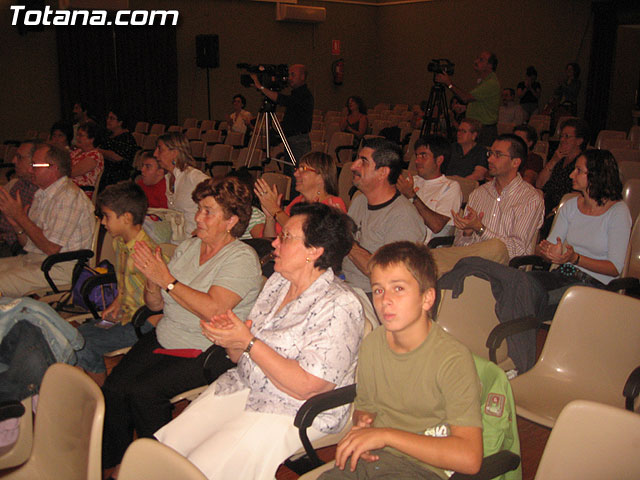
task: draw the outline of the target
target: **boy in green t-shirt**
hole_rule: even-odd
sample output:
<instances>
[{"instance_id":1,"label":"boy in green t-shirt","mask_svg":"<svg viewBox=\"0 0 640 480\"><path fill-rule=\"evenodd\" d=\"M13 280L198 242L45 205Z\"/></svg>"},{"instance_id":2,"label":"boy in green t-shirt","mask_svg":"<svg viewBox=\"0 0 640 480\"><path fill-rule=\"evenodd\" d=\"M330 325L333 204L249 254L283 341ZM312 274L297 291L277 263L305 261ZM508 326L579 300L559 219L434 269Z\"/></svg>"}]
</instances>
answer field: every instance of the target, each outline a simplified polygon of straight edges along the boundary
<instances>
[{"instance_id":1,"label":"boy in green t-shirt","mask_svg":"<svg viewBox=\"0 0 640 480\"><path fill-rule=\"evenodd\" d=\"M365 338L360 349L357 390L352 429L337 446L336 467L322 475L323 479L399 478L446 479L454 471L473 475L479 470L483 456L480 386L472 356L467 349L433 322L431 313L436 297L436 268L427 246L408 242L396 242L382 247L374 254L369 263L374 305L382 325Z\"/></svg>"}]
</instances>

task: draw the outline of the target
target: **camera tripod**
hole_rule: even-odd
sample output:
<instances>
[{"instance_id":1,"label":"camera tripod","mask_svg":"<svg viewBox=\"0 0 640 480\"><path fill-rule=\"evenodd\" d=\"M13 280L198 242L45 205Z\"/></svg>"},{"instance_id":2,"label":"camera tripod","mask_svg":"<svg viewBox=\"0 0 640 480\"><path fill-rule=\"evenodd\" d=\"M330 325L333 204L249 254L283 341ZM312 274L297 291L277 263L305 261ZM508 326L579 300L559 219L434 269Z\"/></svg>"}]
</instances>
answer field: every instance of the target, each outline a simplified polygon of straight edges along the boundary
<instances>
[{"instance_id":1,"label":"camera tripod","mask_svg":"<svg viewBox=\"0 0 640 480\"><path fill-rule=\"evenodd\" d=\"M264 132L265 140L266 159L262 162L265 164L272 160L295 168L297 161L291 149L288 141L282 129L280 122L275 114L276 104L266 96L264 96L262 105L258 113L254 130L250 139L248 149L248 153L245 166L249 168L255 151L258 145L262 132ZM270 133L271 125L275 128L292 162L276 158L271 158L270 151Z\"/></svg>"},{"instance_id":2,"label":"camera tripod","mask_svg":"<svg viewBox=\"0 0 640 480\"><path fill-rule=\"evenodd\" d=\"M452 140L452 132L449 114L448 104L446 98L445 85L434 80L434 84L431 89L423 119L423 124L421 130L420 136L424 137L428 135L444 135L448 140ZM444 117L446 132L442 132L442 125L440 121L440 117ZM434 119L434 108L436 108L436 114Z\"/></svg>"}]
</instances>

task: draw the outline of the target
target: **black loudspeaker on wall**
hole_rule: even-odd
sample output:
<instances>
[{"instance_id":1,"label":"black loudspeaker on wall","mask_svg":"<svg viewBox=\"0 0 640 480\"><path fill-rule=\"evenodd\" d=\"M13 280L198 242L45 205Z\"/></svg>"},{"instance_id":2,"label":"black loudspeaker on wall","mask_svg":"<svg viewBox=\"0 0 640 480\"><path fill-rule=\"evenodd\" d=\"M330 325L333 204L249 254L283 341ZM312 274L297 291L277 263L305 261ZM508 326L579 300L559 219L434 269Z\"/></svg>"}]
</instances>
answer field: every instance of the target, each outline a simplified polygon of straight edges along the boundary
<instances>
[{"instance_id":1,"label":"black loudspeaker on wall","mask_svg":"<svg viewBox=\"0 0 640 480\"><path fill-rule=\"evenodd\" d=\"M212 34L201 34L196 36L196 63L199 68L219 68L219 39L218 35Z\"/></svg>"}]
</instances>

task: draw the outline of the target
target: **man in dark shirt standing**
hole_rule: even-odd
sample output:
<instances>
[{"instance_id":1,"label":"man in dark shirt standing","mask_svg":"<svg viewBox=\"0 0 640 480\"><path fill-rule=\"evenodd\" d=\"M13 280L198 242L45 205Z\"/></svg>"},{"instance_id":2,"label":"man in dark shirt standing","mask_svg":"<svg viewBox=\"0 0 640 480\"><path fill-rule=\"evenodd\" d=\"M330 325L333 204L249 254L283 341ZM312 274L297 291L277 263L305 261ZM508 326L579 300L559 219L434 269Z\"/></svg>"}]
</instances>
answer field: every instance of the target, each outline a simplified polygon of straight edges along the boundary
<instances>
[{"instance_id":1,"label":"man in dark shirt standing","mask_svg":"<svg viewBox=\"0 0 640 480\"><path fill-rule=\"evenodd\" d=\"M307 68L301 64L294 64L289 67L289 75L288 80L291 91L290 95L285 95L265 88L259 81L255 74L250 74L257 89L261 91L264 95L277 104L285 106L286 110L281 125L297 163L303 155L311 150L309 134L312 124L314 104L314 99L306 84L307 76ZM293 169L285 169L285 173L293 174Z\"/></svg>"}]
</instances>

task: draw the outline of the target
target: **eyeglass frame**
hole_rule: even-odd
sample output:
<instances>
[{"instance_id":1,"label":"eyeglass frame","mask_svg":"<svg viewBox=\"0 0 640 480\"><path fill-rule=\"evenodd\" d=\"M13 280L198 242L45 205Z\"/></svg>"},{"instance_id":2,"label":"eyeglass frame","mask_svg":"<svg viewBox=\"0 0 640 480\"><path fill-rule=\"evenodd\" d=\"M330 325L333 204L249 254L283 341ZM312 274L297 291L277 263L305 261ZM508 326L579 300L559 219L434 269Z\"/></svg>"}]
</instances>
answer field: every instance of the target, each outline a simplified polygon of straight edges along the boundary
<instances>
[{"instance_id":1,"label":"eyeglass frame","mask_svg":"<svg viewBox=\"0 0 640 480\"><path fill-rule=\"evenodd\" d=\"M515 158L514 157L508 154L501 152L495 151L488 149L487 150L486 155L488 160L492 156L494 156L498 158L507 157L511 159Z\"/></svg>"}]
</instances>

